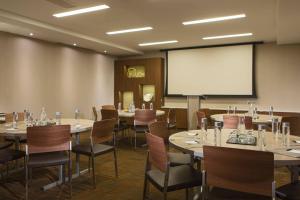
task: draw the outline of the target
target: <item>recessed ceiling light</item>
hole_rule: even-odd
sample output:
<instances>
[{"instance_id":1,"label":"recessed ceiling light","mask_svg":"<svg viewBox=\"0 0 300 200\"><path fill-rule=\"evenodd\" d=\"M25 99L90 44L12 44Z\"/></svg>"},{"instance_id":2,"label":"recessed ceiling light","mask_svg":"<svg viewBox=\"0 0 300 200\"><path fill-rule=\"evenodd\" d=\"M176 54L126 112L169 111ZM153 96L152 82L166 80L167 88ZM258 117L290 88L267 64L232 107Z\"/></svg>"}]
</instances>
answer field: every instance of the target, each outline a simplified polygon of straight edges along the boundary
<instances>
[{"instance_id":1,"label":"recessed ceiling light","mask_svg":"<svg viewBox=\"0 0 300 200\"><path fill-rule=\"evenodd\" d=\"M77 44L75 43L73 43L73 46L77 46Z\"/></svg>"},{"instance_id":2,"label":"recessed ceiling light","mask_svg":"<svg viewBox=\"0 0 300 200\"><path fill-rule=\"evenodd\" d=\"M106 50L104 50L105 55L108 51Z\"/></svg>"},{"instance_id":3,"label":"recessed ceiling light","mask_svg":"<svg viewBox=\"0 0 300 200\"><path fill-rule=\"evenodd\" d=\"M52 15L55 17L59 17L57 18L63 17L75 15L85 13L97 11L110 8L110 7L104 4L102 5L100 5L86 8L74 10L66 12L58 13Z\"/></svg>"},{"instance_id":4,"label":"recessed ceiling light","mask_svg":"<svg viewBox=\"0 0 300 200\"><path fill-rule=\"evenodd\" d=\"M139 44L139 46L145 46L156 45L165 44L176 43L179 41L175 40L172 40L168 41L163 41L157 42L143 43Z\"/></svg>"},{"instance_id":5,"label":"recessed ceiling light","mask_svg":"<svg viewBox=\"0 0 300 200\"><path fill-rule=\"evenodd\" d=\"M215 36L205 37L201 38L204 40L217 39L229 38L238 37L252 36L254 34L250 33L243 33L241 34L235 34L227 35Z\"/></svg>"},{"instance_id":6,"label":"recessed ceiling light","mask_svg":"<svg viewBox=\"0 0 300 200\"><path fill-rule=\"evenodd\" d=\"M31 33L28 35L32 36L35 34Z\"/></svg>"},{"instance_id":7,"label":"recessed ceiling light","mask_svg":"<svg viewBox=\"0 0 300 200\"><path fill-rule=\"evenodd\" d=\"M122 30L114 31L107 32L106 34L110 35L119 34L126 33L135 32L142 31L151 30L154 28L150 27L143 27L139 28L135 28Z\"/></svg>"},{"instance_id":8,"label":"recessed ceiling light","mask_svg":"<svg viewBox=\"0 0 300 200\"><path fill-rule=\"evenodd\" d=\"M188 21L181 23L184 25L190 25L204 23L214 22L228 20L243 18L247 17L246 16L245 14L240 14L238 15L226 16L213 18L201 19L200 20Z\"/></svg>"}]
</instances>

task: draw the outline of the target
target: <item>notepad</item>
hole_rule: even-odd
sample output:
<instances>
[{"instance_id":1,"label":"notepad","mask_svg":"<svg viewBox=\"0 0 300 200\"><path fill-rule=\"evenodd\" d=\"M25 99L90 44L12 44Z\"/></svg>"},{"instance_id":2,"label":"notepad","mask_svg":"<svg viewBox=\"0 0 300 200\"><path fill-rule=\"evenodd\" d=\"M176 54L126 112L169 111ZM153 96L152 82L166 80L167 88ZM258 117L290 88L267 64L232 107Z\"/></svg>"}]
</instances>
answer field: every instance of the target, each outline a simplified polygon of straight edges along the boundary
<instances>
[{"instance_id":1,"label":"notepad","mask_svg":"<svg viewBox=\"0 0 300 200\"><path fill-rule=\"evenodd\" d=\"M295 143L300 144L300 140L294 140Z\"/></svg>"},{"instance_id":2,"label":"notepad","mask_svg":"<svg viewBox=\"0 0 300 200\"><path fill-rule=\"evenodd\" d=\"M300 149L290 149L286 151L293 153L300 154Z\"/></svg>"},{"instance_id":3,"label":"notepad","mask_svg":"<svg viewBox=\"0 0 300 200\"><path fill-rule=\"evenodd\" d=\"M185 141L186 144L198 144L198 142L196 141Z\"/></svg>"},{"instance_id":4,"label":"notepad","mask_svg":"<svg viewBox=\"0 0 300 200\"><path fill-rule=\"evenodd\" d=\"M195 136L199 134L195 132L188 132L187 135L191 136Z\"/></svg>"}]
</instances>

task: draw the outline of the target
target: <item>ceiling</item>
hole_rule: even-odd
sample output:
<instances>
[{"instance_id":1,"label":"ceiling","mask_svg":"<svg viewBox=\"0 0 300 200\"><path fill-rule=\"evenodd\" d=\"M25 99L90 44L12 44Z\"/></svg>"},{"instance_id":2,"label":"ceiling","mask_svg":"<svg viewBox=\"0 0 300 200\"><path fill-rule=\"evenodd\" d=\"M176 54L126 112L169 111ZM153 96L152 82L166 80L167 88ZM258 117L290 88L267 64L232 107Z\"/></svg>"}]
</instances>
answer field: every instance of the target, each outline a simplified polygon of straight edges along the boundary
<instances>
[{"instance_id":1,"label":"ceiling","mask_svg":"<svg viewBox=\"0 0 300 200\"><path fill-rule=\"evenodd\" d=\"M30 32L34 33L34 38L71 45L76 42L79 47L91 49L102 53L106 50L108 54L118 56L143 54L148 51L154 51L159 49L219 44L256 41L275 42L282 44L300 43L300 14L299 10L300 6L300 0L83 0L0 0L0 30L27 36ZM54 18L52 14L106 3L111 8L95 12L61 18ZM239 14L246 13L247 18L219 22L187 26L183 26L181 22L185 21ZM154 30L116 35L107 35L106 31L152 26ZM246 33L252 32L253 36L247 37L212 40L201 40L206 36ZM138 43L161 41L166 40L178 40L178 43L153 46L139 47Z\"/></svg>"}]
</instances>

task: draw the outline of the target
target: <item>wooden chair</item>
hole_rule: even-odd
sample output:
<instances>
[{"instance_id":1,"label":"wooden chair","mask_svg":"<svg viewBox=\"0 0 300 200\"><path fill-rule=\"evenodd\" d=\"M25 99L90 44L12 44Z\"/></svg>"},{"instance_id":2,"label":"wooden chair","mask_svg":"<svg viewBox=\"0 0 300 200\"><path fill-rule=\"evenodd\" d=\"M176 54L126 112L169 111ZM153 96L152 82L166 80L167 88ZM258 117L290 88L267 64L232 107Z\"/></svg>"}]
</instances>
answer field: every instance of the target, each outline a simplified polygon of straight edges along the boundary
<instances>
[{"instance_id":1,"label":"wooden chair","mask_svg":"<svg viewBox=\"0 0 300 200\"><path fill-rule=\"evenodd\" d=\"M274 164L274 157L273 153L269 152L256 151L212 146L204 146L203 149L204 157L203 186L205 188L212 187L212 190L205 194L206 198L215 200L222 199L230 199L261 200L268 199L270 200L275 198Z\"/></svg>"},{"instance_id":2,"label":"wooden chair","mask_svg":"<svg viewBox=\"0 0 300 200\"><path fill-rule=\"evenodd\" d=\"M127 122L121 122L119 116L118 111L115 109L101 109L101 112L102 120L109 119L115 119L116 121L116 123L114 129L114 143L116 144L117 140L118 142L117 133L119 133L120 131L124 131L129 128L128 127L126 123Z\"/></svg>"},{"instance_id":3,"label":"wooden chair","mask_svg":"<svg viewBox=\"0 0 300 200\"><path fill-rule=\"evenodd\" d=\"M204 111L200 111L200 110L196 112L197 120L197 129L201 129L201 122L203 118L206 118L205 112Z\"/></svg>"},{"instance_id":4,"label":"wooden chair","mask_svg":"<svg viewBox=\"0 0 300 200\"><path fill-rule=\"evenodd\" d=\"M151 123L156 121L156 112L155 110L145 109L139 109L135 110L134 122L134 126L133 128L135 132L135 146L134 146L136 150L137 138L137 133L146 134L144 133L149 132L148 125Z\"/></svg>"},{"instance_id":5,"label":"wooden chair","mask_svg":"<svg viewBox=\"0 0 300 200\"><path fill-rule=\"evenodd\" d=\"M166 145L167 144L169 143L168 137L169 139L169 131L167 126L167 122L162 121L158 121L150 124L149 125L149 131L150 133L159 137L163 138L163 139ZM193 160L192 161L192 156L189 154L178 153L174 153L168 152L168 157L170 161L170 164L171 166L175 166L185 164L192 164Z\"/></svg>"},{"instance_id":6,"label":"wooden chair","mask_svg":"<svg viewBox=\"0 0 300 200\"><path fill-rule=\"evenodd\" d=\"M101 109L102 108L103 109L107 109L116 110L115 105L102 105Z\"/></svg>"},{"instance_id":7,"label":"wooden chair","mask_svg":"<svg viewBox=\"0 0 300 200\"><path fill-rule=\"evenodd\" d=\"M69 186L70 196L72 196L72 183L71 185L72 177L72 169L71 150L72 146L71 139L70 125L58 125L56 126L44 126L28 127L27 130L26 160L26 168L25 166L26 174L26 200L28 199L28 190L29 174L29 170L31 173L32 168L36 168L54 166L62 166L63 170L62 173L63 183L65 183L65 168L68 164L68 172Z\"/></svg>"},{"instance_id":8,"label":"wooden chair","mask_svg":"<svg viewBox=\"0 0 300 200\"><path fill-rule=\"evenodd\" d=\"M168 156L163 138L147 133L146 136L148 147L149 147L147 159L145 173L143 200L147 198L148 185L148 181L152 183L159 191L163 192L164 200L168 199L167 198L167 192L183 189L187 190L186 191L186 199L188 199L188 189L196 186L200 186L202 182L202 174L196 170L190 165L170 166L170 162Z\"/></svg>"},{"instance_id":9,"label":"wooden chair","mask_svg":"<svg viewBox=\"0 0 300 200\"><path fill-rule=\"evenodd\" d=\"M284 116L283 118L282 116L282 121L280 122L289 122L290 124L290 134L293 135L300 136L300 117L296 116Z\"/></svg>"},{"instance_id":10,"label":"wooden chair","mask_svg":"<svg viewBox=\"0 0 300 200\"><path fill-rule=\"evenodd\" d=\"M94 117L94 121L97 121L98 119L98 115L97 110L95 106L93 106L92 109Z\"/></svg>"},{"instance_id":11,"label":"wooden chair","mask_svg":"<svg viewBox=\"0 0 300 200\"><path fill-rule=\"evenodd\" d=\"M113 132L116 121L115 119L105 119L107 120L103 120L95 122L94 121L93 127L91 132L90 143L91 144L80 144L73 147L72 151L77 154L81 154L89 157L89 166L90 164L90 159L92 162L93 186L96 188L95 165L95 157L111 152L113 152L114 157L115 171L117 177L118 175L116 151L116 150L115 146L107 145L101 143L110 142L113 140Z\"/></svg>"},{"instance_id":12,"label":"wooden chair","mask_svg":"<svg viewBox=\"0 0 300 200\"><path fill-rule=\"evenodd\" d=\"M171 107L168 111L167 120L167 125L168 129L172 129L175 128L176 130L176 110L172 108Z\"/></svg>"},{"instance_id":13,"label":"wooden chair","mask_svg":"<svg viewBox=\"0 0 300 200\"><path fill-rule=\"evenodd\" d=\"M238 128L239 120L239 116L235 115L223 115L223 128L228 129L236 129Z\"/></svg>"}]
</instances>

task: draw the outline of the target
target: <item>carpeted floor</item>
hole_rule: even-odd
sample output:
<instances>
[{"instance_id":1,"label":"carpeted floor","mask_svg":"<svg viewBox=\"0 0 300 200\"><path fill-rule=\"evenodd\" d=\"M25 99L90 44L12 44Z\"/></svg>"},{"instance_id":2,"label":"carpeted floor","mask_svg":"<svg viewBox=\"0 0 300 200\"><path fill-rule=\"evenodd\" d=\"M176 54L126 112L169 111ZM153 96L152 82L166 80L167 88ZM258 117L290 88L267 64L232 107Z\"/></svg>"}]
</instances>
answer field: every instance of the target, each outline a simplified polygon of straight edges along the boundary
<instances>
[{"instance_id":1,"label":"carpeted floor","mask_svg":"<svg viewBox=\"0 0 300 200\"><path fill-rule=\"evenodd\" d=\"M96 176L97 188L93 190L91 176L87 173L82 175L78 178L74 179L72 183L73 187L73 200L138 200L142 199L144 172L146 157L146 148L139 147L137 150L134 150L128 139L125 138L118 143L118 156L119 178L115 177L112 153L110 154L100 156L96 158ZM42 191L41 186L49 183L55 179L57 179L57 168L50 168L48 169L35 169L33 172L33 178L30 187L29 199L37 200L69 199L68 186L59 186L47 191ZM24 199L25 190L24 187L24 176L23 172L17 172L9 176L6 182L1 184L0 189L0 200ZM289 174L286 168L275 169L275 174L277 185L278 186L289 182ZM168 194L168 200L180 200L185 199L185 191L176 191ZM162 194L152 187L150 190L150 198L154 200L162 199ZM87 167L87 158L81 156L81 168L83 169ZM89 134L82 134L81 142L87 142L88 140ZM140 138L139 143L143 143L144 138Z\"/></svg>"}]
</instances>

